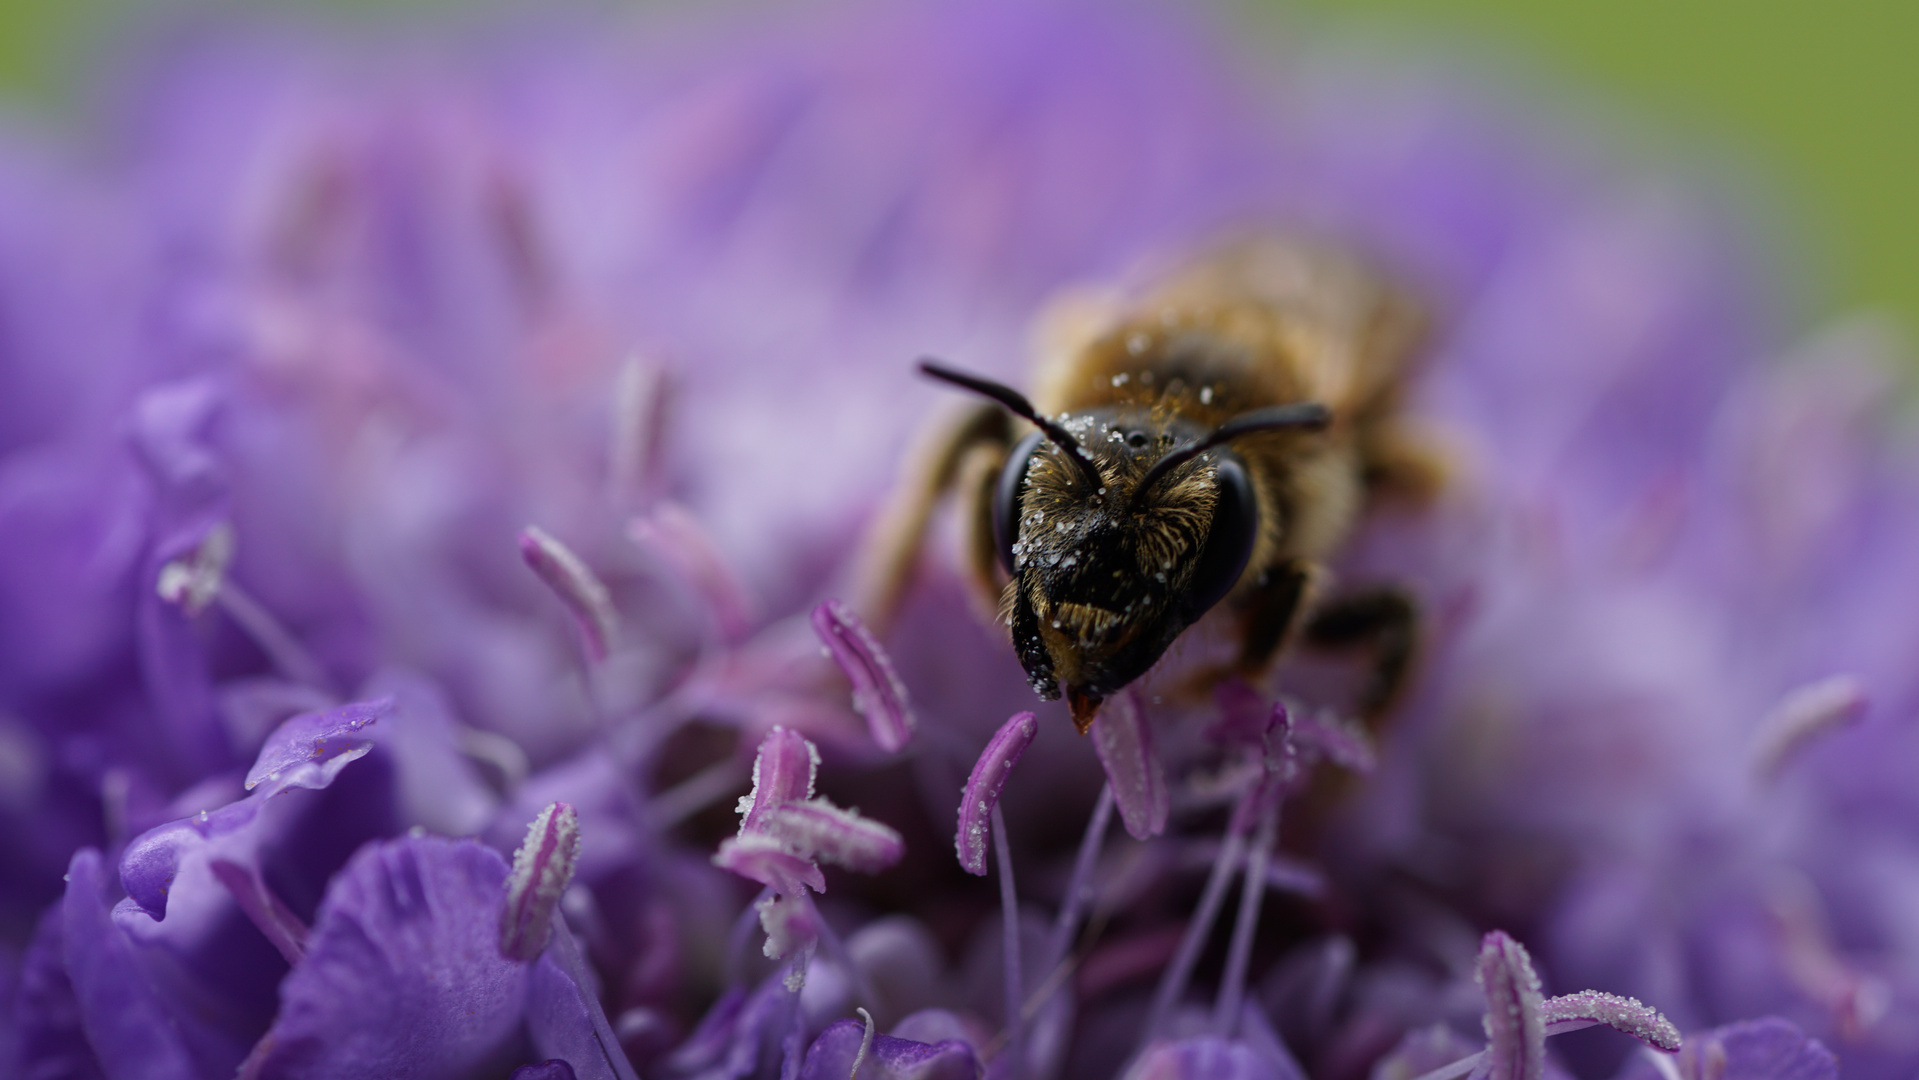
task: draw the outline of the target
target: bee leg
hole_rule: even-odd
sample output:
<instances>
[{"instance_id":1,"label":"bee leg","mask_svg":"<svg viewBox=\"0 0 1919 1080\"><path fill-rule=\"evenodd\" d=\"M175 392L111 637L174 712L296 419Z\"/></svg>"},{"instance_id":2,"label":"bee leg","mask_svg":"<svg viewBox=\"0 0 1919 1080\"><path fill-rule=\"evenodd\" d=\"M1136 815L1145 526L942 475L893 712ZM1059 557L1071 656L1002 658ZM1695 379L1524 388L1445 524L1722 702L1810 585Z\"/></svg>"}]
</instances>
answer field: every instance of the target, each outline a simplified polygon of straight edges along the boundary
<instances>
[{"instance_id":1,"label":"bee leg","mask_svg":"<svg viewBox=\"0 0 1919 1080\"><path fill-rule=\"evenodd\" d=\"M1002 461L1012 443L1011 422L998 405L984 405L967 410L921 446L906 470L905 477L869 528L854 566L855 579L850 589L853 605L876 635L884 637L891 628L913 578L929 521L939 501L985 462ZM990 490L988 501L972 512L987 515L984 525L974 524L971 534L983 527L987 534L986 549L991 553ZM997 603L997 584L989 586ZM968 546L979 546L976 538Z\"/></svg>"},{"instance_id":2,"label":"bee leg","mask_svg":"<svg viewBox=\"0 0 1919 1080\"><path fill-rule=\"evenodd\" d=\"M1406 683L1417 639L1417 610L1410 596L1400 589L1385 587L1351 594L1323 604L1308 621L1304 629L1305 643L1318 648L1331 649L1370 648L1372 662L1371 675L1358 698L1359 717L1370 722L1380 717L1392 706Z\"/></svg>"},{"instance_id":3,"label":"bee leg","mask_svg":"<svg viewBox=\"0 0 1919 1080\"><path fill-rule=\"evenodd\" d=\"M1264 672L1286 642L1311 590L1316 573L1311 564L1303 560L1292 560L1262 572L1244 606L1244 630L1236 669L1242 677L1253 678Z\"/></svg>"}]
</instances>

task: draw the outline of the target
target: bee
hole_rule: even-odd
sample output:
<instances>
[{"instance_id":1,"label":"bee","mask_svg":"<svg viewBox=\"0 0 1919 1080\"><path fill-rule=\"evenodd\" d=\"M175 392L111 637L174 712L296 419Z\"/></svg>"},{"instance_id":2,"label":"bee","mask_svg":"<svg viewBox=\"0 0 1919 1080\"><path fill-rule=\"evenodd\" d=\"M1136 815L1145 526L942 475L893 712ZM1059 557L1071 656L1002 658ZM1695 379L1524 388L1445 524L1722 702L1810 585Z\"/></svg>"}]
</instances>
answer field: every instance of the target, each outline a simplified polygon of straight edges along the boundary
<instances>
[{"instance_id":1,"label":"bee","mask_svg":"<svg viewBox=\"0 0 1919 1080\"><path fill-rule=\"evenodd\" d=\"M1051 319L1054 342L1038 362L1033 400L1008 386L928 360L922 373L986 399L943 433L879 527L863 606L882 628L896 611L934 505L956 488L964 499L971 577L1009 630L1018 659L1041 699L1065 698L1083 735L1105 700L1147 673L1187 629L1217 606L1236 622L1237 658L1205 678L1261 675L1295 633L1316 647L1370 647L1375 662L1357 710L1368 719L1384 710L1402 684L1414 647L1416 612L1406 594L1389 586L1322 599L1325 570L1369 504L1392 493L1425 494L1439 482L1437 459L1403 417L1403 390L1426 336L1424 312L1400 288L1350 250L1296 238L1267 236L1222 247L1129 294L1065 303Z\"/></svg>"}]
</instances>

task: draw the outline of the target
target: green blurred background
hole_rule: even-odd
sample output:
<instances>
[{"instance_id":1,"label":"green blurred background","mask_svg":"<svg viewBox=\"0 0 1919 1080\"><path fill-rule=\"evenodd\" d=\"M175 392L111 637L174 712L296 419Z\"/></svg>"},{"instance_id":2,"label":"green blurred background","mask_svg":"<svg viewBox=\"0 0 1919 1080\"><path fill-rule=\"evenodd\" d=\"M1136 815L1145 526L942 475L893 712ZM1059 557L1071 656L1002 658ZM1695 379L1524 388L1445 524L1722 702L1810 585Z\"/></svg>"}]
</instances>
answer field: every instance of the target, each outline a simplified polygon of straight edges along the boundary
<instances>
[{"instance_id":1,"label":"green blurred background","mask_svg":"<svg viewBox=\"0 0 1919 1080\"><path fill-rule=\"evenodd\" d=\"M1610 3L1521 0L1297 0L1290 6L1314 22L1403 36L1428 34L1481 53L1506 54L1519 70L1545 74L1563 89L1649 121L1659 141L1720 151L1795 219L1786 232L1808 256L1817 309L1884 308L1896 313L1907 328L1919 327L1919 276L1907 269L1911 251L1919 250L1919 214L1910 203L1919 177L1919 67L1910 54L1919 33L1919 7L1875 0L1764 4L1729 0L1614 0ZM54 107L72 90L74 61L87 55L86 42L132 0L0 0L0 92L15 102ZM332 7L419 6L432 0L306 0Z\"/></svg>"}]
</instances>

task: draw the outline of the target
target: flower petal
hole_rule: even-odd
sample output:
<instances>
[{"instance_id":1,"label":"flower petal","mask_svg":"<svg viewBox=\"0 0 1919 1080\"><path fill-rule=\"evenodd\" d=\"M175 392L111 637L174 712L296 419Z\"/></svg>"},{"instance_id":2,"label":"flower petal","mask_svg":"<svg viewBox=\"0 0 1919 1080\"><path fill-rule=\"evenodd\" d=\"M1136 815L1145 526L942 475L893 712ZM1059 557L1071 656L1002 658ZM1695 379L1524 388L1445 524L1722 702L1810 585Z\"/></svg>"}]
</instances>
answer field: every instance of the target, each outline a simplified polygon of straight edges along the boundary
<instances>
[{"instance_id":1,"label":"flower petal","mask_svg":"<svg viewBox=\"0 0 1919 1080\"><path fill-rule=\"evenodd\" d=\"M281 780L289 771L308 764L330 764L349 754L362 754L373 744L370 738L351 738L353 734L391 713L395 699L388 697L377 700L351 703L329 711L303 714L284 721L267 739L246 778L245 786L250 792L263 783L280 791L289 786L314 786L298 779Z\"/></svg>"},{"instance_id":2,"label":"flower petal","mask_svg":"<svg viewBox=\"0 0 1919 1080\"><path fill-rule=\"evenodd\" d=\"M108 1076L156 1080L186 1080L204 1074L191 1057L168 1009L150 985L122 930L111 919L105 902L102 860L99 852L89 848L75 853L69 866L67 888L61 910L65 966L88 1041Z\"/></svg>"},{"instance_id":3,"label":"flower petal","mask_svg":"<svg viewBox=\"0 0 1919 1080\"><path fill-rule=\"evenodd\" d=\"M365 846L331 882L309 939L307 957L281 983L279 1016L248 1062L247 1076L289 1077L382 1076L457 1077L472 1071L515 1035L526 992L526 967L500 957L497 930L508 867L498 854L474 841L411 836Z\"/></svg>"},{"instance_id":4,"label":"flower petal","mask_svg":"<svg viewBox=\"0 0 1919 1080\"><path fill-rule=\"evenodd\" d=\"M983 1072L973 1049L963 1042L950 1040L930 1044L884 1035L875 1035L857 1073L861 1080L972 1080ZM799 1080L845 1080L850 1076L865 1035L865 1025L859 1020L841 1019L828 1026L807 1050Z\"/></svg>"},{"instance_id":5,"label":"flower petal","mask_svg":"<svg viewBox=\"0 0 1919 1080\"><path fill-rule=\"evenodd\" d=\"M256 820L265 801L293 789L320 790L332 784L346 766L364 756L374 746L372 740L352 734L386 714L392 704L390 699L352 704L324 713L306 714L285 721L269 739L249 777L254 789L247 797L215 809L153 827L129 843L118 865L122 886L139 907L155 919L165 918L168 894L187 854L210 841L239 832Z\"/></svg>"},{"instance_id":6,"label":"flower petal","mask_svg":"<svg viewBox=\"0 0 1919 1080\"><path fill-rule=\"evenodd\" d=\"M1160 1042L1148 1047L1125 1074L1125 1080L1299 1080L1298 1073L1283 1062L1261 1053L1247 1043L1214 1036L1202 1036L1173 1042Z\"/></svg>"},{"instance_id":7,"label":"flower petal","mask_svg":"<svg viewBox=\"0 0 1919 1080\"><path fill-rule=\"evenodd\" d=\"M991 829L991 818L1011 771L1037 734L1038 728L1033 712L1025 711L1014 715L999 728L975 763L965 787L959 809L956 848L960 864L969 873L984 876Z\"/></svg>"},{"instance_id":8,"label":"flower petal","mask_svg":"<svg viewBox=\"0 0 1919 1080\"><path fill-rule=\"evenodd\" d=\"M912 737L916 723L907 691L882 647L856 615L838 600L828 600L816 606L811 615L812 625L833 659L852 684L854 709L866 719L874 741L884 752L893 753L903 749Z\"/></svg>"},{"instance_id":9,"label":"flower petal","mask_svg":"<svg viewBox=\"0 0 1919 1080\"><path fill-rule=\"evenodd\" d=\"M1836 1056L1817 1040L1807 1037L1795 1024L1779 1018L1771 1017L1728 1025L1689 1039L1681 1057L1681 1074L1700 1080L1837 1080L1839 1072Z\"/></svg>"},{"instance_id":10,"label":"flower petal","mask_svg":"<svg viewBox=\"0 0 1919 1080\"><path fill-rule=\"evenodd\" d=\"M1109 698L1091 728L1095 751L1112 785L1117 808L1127 832L1137 839L1145 840L1164 831L1170 811L1170 797L1162 765L1154 751L1149 728L1131 691L1124 691Z\"/></svg>"},{"instance_id":11,"label":"flower petal","mask_svg":"<svg viewBox=\"0 0 1919 1080\"><path fill-rule=\"evenodd\" d=\"M541 956L530 968L526 1019L534 1053L550 1059L560 1059L571 1070L564 1075L582 1080L614 1080L615 1073L606 1057L578 985L549 954ZM530 1065L513 1074L517 1078L521 1072L539 1067Z\"/></svg>"}]
</instances>

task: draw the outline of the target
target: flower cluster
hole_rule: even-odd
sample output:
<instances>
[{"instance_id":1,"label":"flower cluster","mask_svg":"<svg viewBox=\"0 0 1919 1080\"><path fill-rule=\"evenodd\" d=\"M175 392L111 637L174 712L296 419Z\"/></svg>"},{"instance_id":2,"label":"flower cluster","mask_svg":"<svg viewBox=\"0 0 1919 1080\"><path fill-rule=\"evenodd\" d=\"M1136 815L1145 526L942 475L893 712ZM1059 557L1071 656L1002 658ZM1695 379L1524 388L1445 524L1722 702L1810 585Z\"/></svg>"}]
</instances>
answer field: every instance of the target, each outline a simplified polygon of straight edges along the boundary
<instances>
[{"instance_id":1,"label":"flower cluster","mask_svg":"<svg viewBox=\"0 0 1919 1080\"><path fill-rule=\"evenodd\" d=\"M858 1L753 15L541 16L448 40L326 40L310 29L183 27L124 60L88 145L5 132L0 152L0 1074L26 1076L671 1078L1254 1078L1741 1080L1907 1076L1919 1062L1919 799L1906 775L1917 756L1919 472L1889 412L1888 336L1869 322L1842 323L1797 345L1739 221L1671 175L1632 167L1492 88L1410 55L1381 68L1325 39L1236 51L1168 4ZM1371 515L1327 581L1396 583L1419 600L1421 650L1406 698L1378 731L1346 718L1356 672L1339 658L1288 656L1269 681L1180 695L1181 656L1107 703L1086 737L1031 693L1001 630L978 618L949 542L929 540L895 619L870 632L853 607L906 452L940 404L907 362L931 351L1023 386L1023 341L1048 298L1247 229L1300 229L1368 251L1415 286L1436 330L1406 407L1447 451L1448 484L1430 506Z\"/></svg>"}]
</instances>

